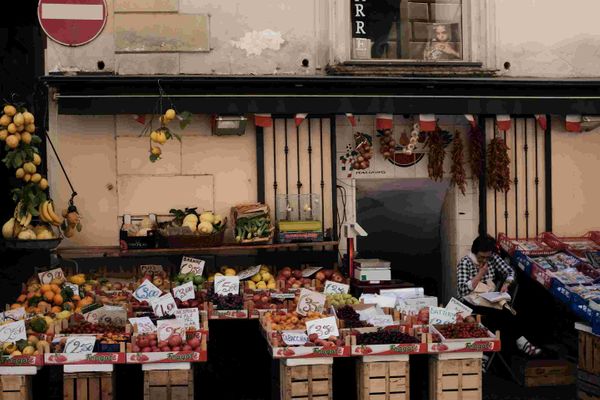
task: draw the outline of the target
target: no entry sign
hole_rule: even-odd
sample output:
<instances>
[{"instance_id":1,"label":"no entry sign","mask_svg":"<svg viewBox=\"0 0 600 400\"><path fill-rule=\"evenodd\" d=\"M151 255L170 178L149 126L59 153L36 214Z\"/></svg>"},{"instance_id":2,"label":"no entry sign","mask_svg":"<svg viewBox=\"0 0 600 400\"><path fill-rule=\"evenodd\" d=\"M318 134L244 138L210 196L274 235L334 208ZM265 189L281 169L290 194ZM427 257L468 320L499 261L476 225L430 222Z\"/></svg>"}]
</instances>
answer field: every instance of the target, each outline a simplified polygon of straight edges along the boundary
<instances>
[{"instance_id":1,"label":"no entry sign","mask_svg":"<svg viewBox=\"0 0 600 400\"><path fill-rule=\"evenodd\" d=\"M40 0L38 4L38 17L41 27L49 38L56 42L66 46L79 46L90 42L100 34L106 24L107 16L107 8L105 0Z\"/></svg>"}]
</instances>

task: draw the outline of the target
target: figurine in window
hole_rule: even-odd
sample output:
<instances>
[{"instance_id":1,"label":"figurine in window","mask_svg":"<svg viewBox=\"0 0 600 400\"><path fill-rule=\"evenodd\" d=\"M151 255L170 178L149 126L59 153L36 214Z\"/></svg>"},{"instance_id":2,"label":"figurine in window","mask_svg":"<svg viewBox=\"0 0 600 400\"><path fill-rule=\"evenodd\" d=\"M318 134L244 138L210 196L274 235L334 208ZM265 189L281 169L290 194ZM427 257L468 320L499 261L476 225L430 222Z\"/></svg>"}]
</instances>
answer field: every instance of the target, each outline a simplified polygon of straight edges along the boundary
<instances>
[{"instance_id":1,"label":"figurine in window","mask_svg":"<svg viewBox=\"0 0 600 400\"><path fill-rule=\"evenodd\" d=\"M461 55L457 50L455 44L450 42L450 27L446 24L434 24L432 27L431 39L427 44L424 50L424 60L432 61L447 60L453 60L460 59Z\"/></svg>"}]
</instances>

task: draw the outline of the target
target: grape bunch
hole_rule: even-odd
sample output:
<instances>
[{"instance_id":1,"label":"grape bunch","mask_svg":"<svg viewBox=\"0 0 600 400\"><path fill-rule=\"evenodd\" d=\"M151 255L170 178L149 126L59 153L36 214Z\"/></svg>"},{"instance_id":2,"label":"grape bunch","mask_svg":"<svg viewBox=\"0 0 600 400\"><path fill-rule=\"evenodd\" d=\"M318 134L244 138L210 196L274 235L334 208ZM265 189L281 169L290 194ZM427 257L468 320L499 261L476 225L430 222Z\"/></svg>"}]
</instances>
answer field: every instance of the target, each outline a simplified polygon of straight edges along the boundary
<instances>
[{"instance_id":1,"label":"grape bunch","mask_svg":"<svg viewBox=\"0 0 600 400\"><path fill-rule=\"evenodd\" d=\"M229 293L228 295L222 296L214 293L210 295L210 301L212 302L216 309L223 310L239 310L244 308L244 303L243 296L238 294L233 294Z\"/></svg>"},{"instance_id":2,"label":"grape bunch","mask_svg":"<svg viewBox=\"0 0 600 400\"><path fill-rule=\"evenodd\" d=\"M355 328L368 327L372 326L372 325L360 320L360 316L353 307L349 306L344 306L337 309L336 312L338 319L343 320L346 328Z\"/></svg>"},{"instance_id":3,"label":"grape bunch","mask_svg":"<svg viewBox=\"0 0 600 400\"><path fill-rule=\"evenodd\" d=\"M449 339L458 339L481 338L486 338L489 336L486 328L484 328L477 324L471 323L457 323L453 324L436 325L436 328L444 338Z\"/></svg>"},{"instance_id":4,"label":"grape bunch","mask_svg":"<svg viewBox=\"0 0 600 400\"><path fill-rule=\"evenodd\" d=\"M396 344L415 343L419 343L418 339L405 333L395 330L378 329L377 332L363 333L357 335L357 345L370 344Z\"/></svg>"},{"instance_id":5,"label":"grape bunch","mask_svg":"<svg viewBox=\"0 0 600 400\"><path fill-rule=\"evenodd\" d=\"M385 159L389 159L389 158L393 157L395 150L396 142L392 136L392 131L388 129L385 129L380 137L380 145L381 143L380 151Z\"/></svg>"}]
</instances>

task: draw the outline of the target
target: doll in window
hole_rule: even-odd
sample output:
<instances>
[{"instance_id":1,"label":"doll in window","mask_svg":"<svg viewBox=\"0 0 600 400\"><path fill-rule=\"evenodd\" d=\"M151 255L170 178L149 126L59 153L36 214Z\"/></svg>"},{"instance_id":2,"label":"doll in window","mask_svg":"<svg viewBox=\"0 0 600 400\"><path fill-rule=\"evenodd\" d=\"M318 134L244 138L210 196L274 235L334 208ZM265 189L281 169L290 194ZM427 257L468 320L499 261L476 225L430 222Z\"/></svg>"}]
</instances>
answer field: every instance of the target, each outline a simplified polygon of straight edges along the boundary
<instances>
[{"instance_id":1,"label":"doll in window","mask_svg":"<svg viewBox=\"0 0 600 400\"><path fill-rule=\"evenodd\" d=\"M457 51L456 44L450 41L451 35L450 25L446 24L434 24L432 27L431 38L425 47L424 52L424 60L430 61L449 60L456 60L461 58L461 54Z\"/></svg>"}]
</instances>

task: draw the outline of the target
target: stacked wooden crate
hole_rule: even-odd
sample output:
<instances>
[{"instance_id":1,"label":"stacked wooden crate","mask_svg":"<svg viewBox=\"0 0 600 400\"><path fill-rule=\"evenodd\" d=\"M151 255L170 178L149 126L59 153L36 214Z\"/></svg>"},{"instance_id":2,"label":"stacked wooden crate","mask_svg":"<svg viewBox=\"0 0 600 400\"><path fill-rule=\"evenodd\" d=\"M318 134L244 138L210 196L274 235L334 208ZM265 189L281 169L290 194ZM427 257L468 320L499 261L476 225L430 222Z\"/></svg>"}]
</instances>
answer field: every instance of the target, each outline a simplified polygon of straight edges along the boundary
<instances>
[{"instance_id":1,"label":"stacked wooden crate","mask_svg":"<svg viewBox=\"0 0 600 400\"><path fill-rule=\"evenodd\" d=\"M409 387L409 364L408 355L404 356L383 356L376 358L363 357L357 361L358 400L410 400Z\"/></svg>"},{"instance_id":2,"label":"stacked wooden crate","mask_svg":"<svg viewBox=\"0 0 600 400\"><path fill-rule=\"evenodd\" d=\"M438 400L482 400L482 365L481 352L474 356L467 353L459 353L455 354L443 354L429 357L430 398Z\"/></svg>"},{"instance_id":3,"label":"stacked wooden crate","mask_svg":"<svg viewBox=\"0 0 600 400\"><path fill-rule=\"evenodd\" d=\"M332 360L324 359L318 361L327 360L327 363L300 365L289 365L287 361L297 361L295 360L282 360L280 363L280 400L327 400L333 398L332 391Z\"/></svg>"},{"instance_id":4,"label":"stacked wooden crate","mask_svg":"<svg viewBox=\"0 0 600 400\"><path fill-rule=\"evenodd\" d=\"M63 398L66 400L113 400L114 376L112 372L78 372L76 373L65 373L63 377Z\"/></svg>"},{"instance_id":5,"label":"stacked wooden crate","mask_svg":"<svg viewBox=\"0 0 600 400\"><path fill-rule=\"evenodd\" d=\"M577 380L577 391L578 399L583 400L600 400L600 337L589 332L579 331L579 350Z\"/></svg>"}]
</instances>

